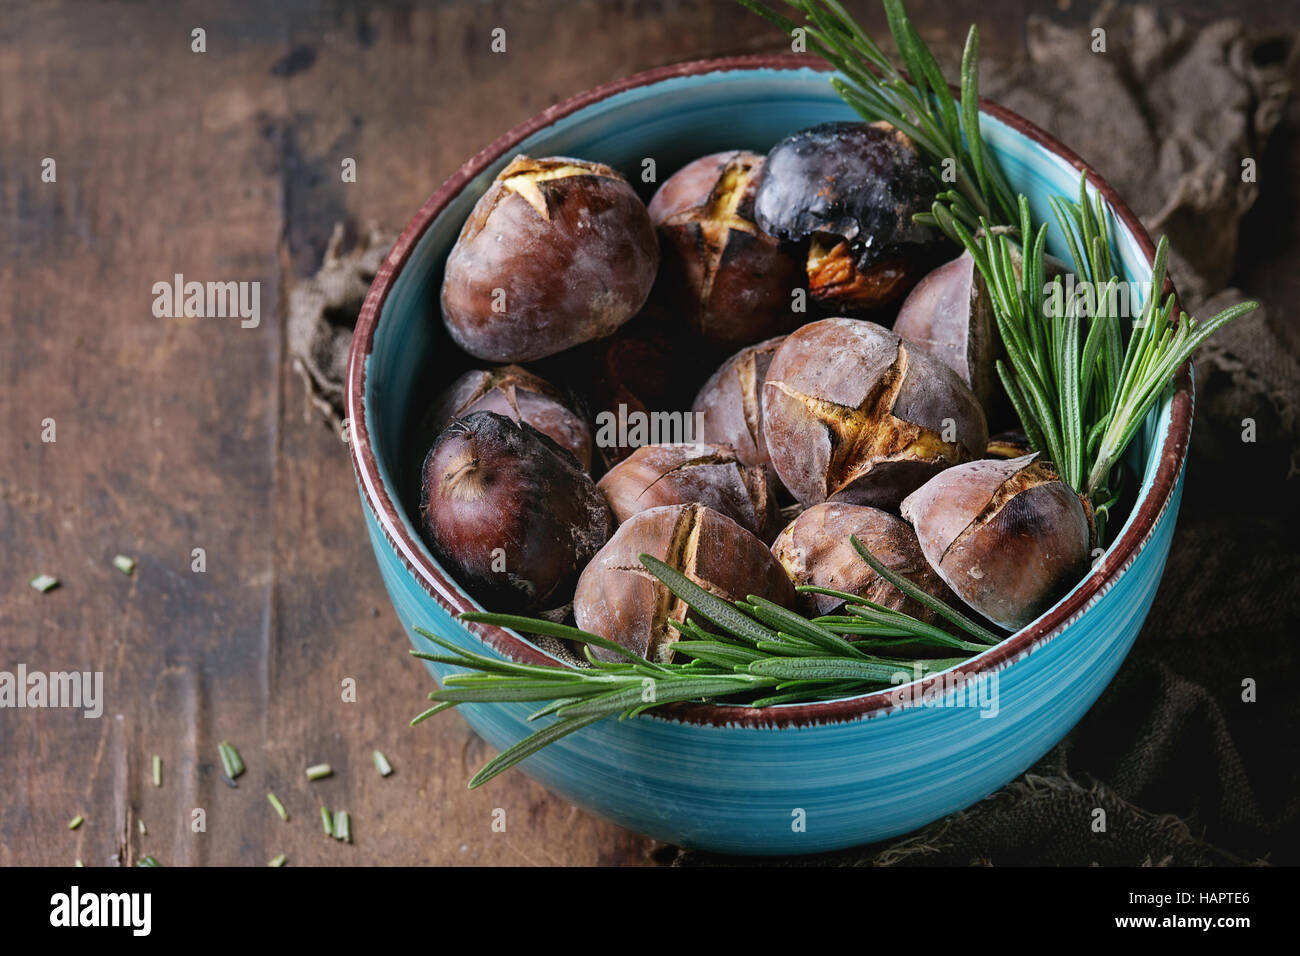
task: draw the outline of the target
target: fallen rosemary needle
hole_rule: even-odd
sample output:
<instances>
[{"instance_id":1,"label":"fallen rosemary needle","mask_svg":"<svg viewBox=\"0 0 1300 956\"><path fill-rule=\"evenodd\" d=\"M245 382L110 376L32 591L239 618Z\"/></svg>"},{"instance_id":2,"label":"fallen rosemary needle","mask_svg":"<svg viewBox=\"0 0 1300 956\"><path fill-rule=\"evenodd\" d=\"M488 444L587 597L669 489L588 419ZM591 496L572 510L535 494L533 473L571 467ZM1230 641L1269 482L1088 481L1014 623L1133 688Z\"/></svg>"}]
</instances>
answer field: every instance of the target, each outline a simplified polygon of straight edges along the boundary
<instances>
[{"instance_id":1,"label":"fallen rosemary needle","mask_svg":"<svg viewBox=\"0 0 1300 956\"><path fill-rule=\"evenodd\" d=\"M283 821L288 822L289 818L288 812L278 797L272 792L268 792L267 797L268 801L271 805L277 814Z\"/></svg>"},{"instance_id":2,"label":"fallen rosemary needle","mask_svg":"<svg viewBox=\"0 0 1300 956\"><path fill-rule=\"evenodd\" d=\"M310 766L306 769L306 775L308 780L313 781L329 777L333 772L330 765L322 763Z\"/></svg>"},{"instance_id":3,"label":"fallen rosemary needle","mask_svg":"<svg viewBox=\"0 0 1300 956\"><path fill-rule=\"evenodd\" d=\"M239 753L235 747L227 741L221 741L218 746L219 754L225 775L232 784L245 770L245 766Z\"/></svg>"},{"instance_id":4,"label":"fallen rosemary needle","mask_svg":"<svg viewBox=\"0 0 1300 956\"><path fill-rule=\"evenodd\" d=\"M648 554L639 555L642 564L690 610L683 621L669 623L680 635L672 648L687 661L662 664L642 659L617 643L571 626L522 616L485 613L463 613L460 619L566 639L581 645L590 666L530 665L472 653L419 627L416 631L447 653L411 652L416 658L471 670L446 676L442 689L428 695L437 704L411 721L415 725L434 713L466 703L548 701L528 719L555 718L494 758L471 779L469 787L476 788L552 742L613 714L625 719L666 704L680 702L721 702L756 707L844 698L952 667L1000 640L998 636L924 592L885 567L852 538L859 554L890 582L972 638L973 642L854 595L807 587L799 590L832 594L845 600L844 614L810 619L756 595L732 603L709 593L679 571ZM959 652L962 656L885 656L878 652L905 650L926 654ZM599 661L591 652L592 646L611 651L623 659L616 662Z\"/></svg>"}]
</instances>

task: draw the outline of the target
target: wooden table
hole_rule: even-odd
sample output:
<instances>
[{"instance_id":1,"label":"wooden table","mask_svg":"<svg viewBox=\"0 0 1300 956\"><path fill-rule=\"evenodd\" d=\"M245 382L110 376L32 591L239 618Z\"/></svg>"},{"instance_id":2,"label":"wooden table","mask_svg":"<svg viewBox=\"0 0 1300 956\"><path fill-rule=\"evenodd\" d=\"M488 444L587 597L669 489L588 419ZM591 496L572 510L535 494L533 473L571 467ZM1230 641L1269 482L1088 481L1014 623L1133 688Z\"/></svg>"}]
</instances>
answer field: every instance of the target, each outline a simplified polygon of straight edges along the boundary
<instances>
[{"instance_id":1,"label":"wooden table","mask_svg":"<svg viewBox=\"0 0 1300 956\"><path fill-rule=\"evenodd\" d=\"M0 522L0 670L103 672L104 713L96 720L62 709L0 711L0 864L131 864L147 853L165 864L261 864L283 851L293 865L645 863L671 859L671 850L588 816L514 773L471 795L463 782L491 753L455 715L407 728L431 686L391 611L366 540L346 447L310 413L286 355L282 306L294 282L315 269L335 221L399 227L462 160L516 122L584 88L669 61L783 48L770 27L730 2L345 4L296 1L273 5L71 3L7 7L0 16ZM190 279L260 281L264 316L256 329L232 319L155 318L153 285L179 272ZM912 2L913 17L946 49L977 16L992 55L1017 50L1026 12L1037 10L1078 22L1088 11L1023 0L992 16L978 0ZM326 839L317 818L320 804L352 812L353 845ZM235 790L221 783L217 743L235 742L248 768ZM370 763L374 747L387 753L397 772L382 779ZM58 577L62 585L43 595L26 584L38 572ZM335 775L308 783L304 767L328 761ZM860 4L870 29L884 33L878 4ZM507 54L491 53L492 28L506 29ZM138 561L129 577L110 564L119 552ZM281 797L292 818L281 823L264 794ZM356 183L339 181L343 159L356 159ZM164 761L161 789L149 779L152 754ZM206 30L206 53L192 51L194 28ZM55 182L42 181L44 159L55 160ZM344 680L355 680L356 702L343 701ZM195 808L204 810L205 832L192 831ZM505 833L492 828L496 809L506 810ZM1221 4L1188 3L1198 15Z\"/></svg>"}]
</instances>

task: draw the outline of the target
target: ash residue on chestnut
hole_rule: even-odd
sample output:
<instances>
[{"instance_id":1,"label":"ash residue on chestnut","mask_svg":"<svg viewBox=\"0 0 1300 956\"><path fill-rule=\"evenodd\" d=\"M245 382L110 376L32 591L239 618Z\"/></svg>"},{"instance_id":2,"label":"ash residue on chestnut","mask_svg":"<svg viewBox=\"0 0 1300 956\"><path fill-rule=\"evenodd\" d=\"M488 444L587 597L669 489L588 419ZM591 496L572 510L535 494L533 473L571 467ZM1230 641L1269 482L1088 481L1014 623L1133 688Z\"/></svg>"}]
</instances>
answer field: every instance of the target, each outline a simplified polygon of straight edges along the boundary
<instances>
[{"instance_id":1,"label":"ash residue on chestnut","mask_svg":"<svg viewBox=\"0 0 1300 956\"><path fill-rule=\"evenodd\" d=\"M947 467L983 455L987 442L987 425L974 393L946 365L918 350L909 350L896 335L873 323L837 317L805 325L786 338L774 355L763 390L763 430L772 463L785 486L805 507L829 499L893 509L904 496Z\"/></svg>"},{"instance_id":2,"label":"ash residue on chestnut","mask_svg":"<svg viewBox=\"0 0 1300 956\"><path fill-rule=\"evenodd\" d=\"M573 606L578 627L606 637L651 660L666 662L673 658L672 646L681 635L672 625L683 621L689 609L640 563L639 554L646 553L664 561L710 592L731 602L755 593L790 609L794 604L794 592L789 577L762 542L731 519L700 504L659 507L637 513L623 523L581 574ZM606 661L619 659L613 653L593 647L593 654Z\"/></svg>"},{"instance_id":3,"label":"ash residue on chestnut","mask_svg":"<svg viewBox=\"0 0 1300 956\"><path fill-rule=\"evenodd\" d=\"M928 563L911 527L899 517L872 507L830 502L809 507L779 534L771 549L796 585L812 585L850 593L893 610L897 610L928 623L944 624L932 610L905 595L875 572L852 547L850 538L855 535L877 559L924 591L954 607L960 602ZM836 613L845 602L832 596L800 592L800 610L811 615Z\"/></svg>"},{"instance_id":4,"label":"ash residue on chestnut","mask_svg":"<svg viewBox=\"0 0 1300 956\"><path fill-rule=\"evenodd\" d=\"M749 344L793 328L797 321L791 313L792 292L802 280L799 262L754 223L754 198L762 173L763 157L748 151L712 154L693 161L664 182L650 204L650 214L660 236L663 258L657 295L684 315L692 328L708 342L728 348Z\"/></svg>"},{"instance_id":5,"label":"ash residue on chestnut","mask_svg":"<svg viewBox=\"0 0 1300 956\"><path fill-rule=\"evenodd\" d=\"M491 411L530 425L573 454L583 468L590 471L592 459L592 437L589 425L563 393L544 379L519 366L511 365L485 370L467 371L439 396L430 412L430 420L438 433L452 420L479 411Z\"/></svg>"},{"instance_id":6,"label":"ash residue on chestnut","mask_svg":"<svg viewBox=\"0 0 1300 956\"><path fill-rule=\"evenodd\" d=\"M641 309L652 287L658 265L658 243L647 210L629 184L611 167L562 157L536 159L520 156L505 168L475 206L447 260L441 295L442 316L453 341L471 355L493 362L531 361L612 333Z\"/></svg>"},{"instance_id":7,"label":"ash residue on chestnut","mask_svg":"<svg viewBox=\"0 0 1300 956\"><path fill-rule=\"evenodd\" d=\"M477 599L501 610L544 611L567 603L580 570L608 539L612 521L605 499L571 453L529 425L492 412L477 412L451 422L431 448L422 467L420 525L435 555Z\"/></svg>"},{"instance_id":8,"label":"ash residue on chestnut","mask_svg":"<svg viewBox=\"0 0 1300 956\"><path fill-rule=\"evenodd\" d=\"M702 417L702 440L729 446L743 463L770 468L770 461L762 426L762 389L773 357L784 339L783 335L743 349L725 361L703 386L693 402L692 411Z\"/></svg>"},{"instance_id":9,"label":"ash residue on chestnut","mask_svg":"<svg viewBox=\"0 0 1300 956\"><path fill-rule=\"evenodd\" d=\"M922 549L933 568L967 604L1001 626L1014 630L1031 622L1067 592L1087 572L1091 531L1088 515L1078 495L1062 482L1052 466L1032 455L1009 460L982 460L965 463L938 474L902 503L902 515L912 523Z\"/></svg>"},{"instance_id":10,"label":"ash residue on chestnut","mask_svg":"<svg viewBox=\"0 0 1300 956\"><path fill-rule=\"evenodd\" d=\"M765 541L775 534L779 526L779 513L763 467L743 464L733 450L724 446L704 443L650 444L638 449L608 472L597 484L609 502L616 521L622 522L639 512L662 506L697 503L722 513Z\"/></svg>"},{"instance_id":11,"label":"ash residue on chestnut","mask_svg":"<svg viewBox=\"0 0 1300 956\"><path fill-rule=\"evenodd\" d=\"M808 285L815 299L828 309L870 310L900 299L931 263L938 238L934 231L913 221L914 214L930 210L939 187L910 138L886 123L831 122L796 132L774 146L767 156L763 177L755 196L754 215L759 227L769 235L795 242L811 241L807 264Z\"/></svg>"}]
</instances>

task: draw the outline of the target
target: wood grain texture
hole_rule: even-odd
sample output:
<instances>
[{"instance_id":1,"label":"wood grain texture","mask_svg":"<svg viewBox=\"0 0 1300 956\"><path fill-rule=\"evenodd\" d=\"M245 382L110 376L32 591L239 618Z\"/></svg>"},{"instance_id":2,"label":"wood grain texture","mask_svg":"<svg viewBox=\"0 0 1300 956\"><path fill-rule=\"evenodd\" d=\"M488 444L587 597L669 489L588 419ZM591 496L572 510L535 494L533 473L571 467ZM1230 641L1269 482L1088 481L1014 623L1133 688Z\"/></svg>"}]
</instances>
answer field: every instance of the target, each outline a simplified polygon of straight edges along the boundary
<instances>
[{"instance_id":1,"label":"wood grain texture","mask_svg":"<svg viewBox=\"0 0 1300 956\"><path fill-rule=\"evenodd\" d=\"M731 3L714 2L335 4L86 3L6 4L0 14L0 605L0 669L103 671L106 703L100 720L66 710L0 710L0 865L128 865L148 853L166 865L260 865L282 851L293 865L647 863L666 856L648 841L586 815L514 773L471 795L463 783L491 754L454 714L408 729L431 686L424 668L410 659L369 552L345 447L313 418L284 357L283 301L294 280L315 270L335 221L400 227L447 174L501 131L581 89L669 61L783 48L768 26ZM990 14L982 2L909 4L927 39L949 50L977 17L991 54L1019 49L1028 11L1081 20L1087 12L1021 0ZM151 286L178 273L197 281L259 281L263 321L251 330L232 318L155 319ZM353 846L325 839L317 816L321 803L352 812ZM236 790L221 783L217 742L234 741L248 766ZM382 780L371 765L371 749L384 749L397 772ZM44 595L26 585L37 572L58 576L62 586ZM117 552L137 558L135 575L126 578L109 563ZM304 767L328 761L335 776L309 784ZM855 4L872 30L883 28L878 4ZM264 797L276 791L292 817L283 824ZM507 29L507 53L491 53L491 29ZM357 183L340 182L340 162L356 159ZM164 759L162 788L149 781L153 753ZM193 28L206 29L207 53L191 52ZM192 809L206 810L206 833L190 832ZM43 158L56 159L57 182L41 182ZM192 548L206 550L206 573L191 571ZM356 680L356 703L340 699L344 678ZM45 418L56 420L57 441L40 440ZM492 830L495 809L505 809L505 833Z\"/></svg>"}]
</instances>

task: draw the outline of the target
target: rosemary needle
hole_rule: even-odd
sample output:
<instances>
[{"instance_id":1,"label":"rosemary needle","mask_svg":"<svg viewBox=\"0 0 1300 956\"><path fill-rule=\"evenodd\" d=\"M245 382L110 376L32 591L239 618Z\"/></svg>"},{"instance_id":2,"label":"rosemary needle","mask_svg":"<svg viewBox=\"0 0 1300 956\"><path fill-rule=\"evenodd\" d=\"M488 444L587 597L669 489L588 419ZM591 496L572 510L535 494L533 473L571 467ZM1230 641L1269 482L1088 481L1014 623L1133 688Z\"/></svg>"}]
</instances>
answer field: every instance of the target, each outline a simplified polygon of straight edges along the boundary
<instances>
[{"instance_id":1,"label":"rosemary needle","mask_svg":"<svg viewBox=\"0 0 1300 956\"><path fill-rule=\"evenodd\" d=\"M139 867L160 867L161 865L152 855L147 855L138 860L136 866Z\"/></svg>"},{"instance_id":2,"label":"rosemary needle","mask_svg":"<svg viewBox=\"0 0 1300 956\"><path fill-rule=\"evenodd\" d=\"M227 741L222 741L218 747L220 756L225 774L232 782L245 771L245 766L237 749Z\"/></svg>"},{"instance_id":3,"label":"rosemary needle","mask_svg":"<svg viewBox=\"0 0 1300 956\"><path fill-rule=\"evenodd\" d=\"M135 560L128 556L117 554L112 560L114 567L122 573L129 576L134 572L136 565Z\"/></svg>"},{"instance_id":4,"label":"rosemary needle","mask_svg":"<svg viewBox=\"0 0 1300 956\"><path fill-rule=\"evenodd\" d=\"M393 768L383 753L378 750L373 750L373 760L376 768L380 775L384 777L388 776L393 772Z\"/></svg>"},{"instance_id":5,"label":"rosemary needle","mask_svg":"<svg viewBox=\"0 0 1300 956\"><path fill-rule=\"evenodd\" d=\"M81 826L84 821L84 817L81 815L77 815L67 824L67 829L71 830L75 830Z\"/></svg>"},{"instance_id":6,"label":"rosemary needle","mask_svg":"<svg viewBox=\"0 0 1300 956\"><path fill-rule=\"evenodd\" d=\"M272 792L268 792L267 797L268 801L282 820L286 822L290 819L287 811L280 799Z\"/></svg>"},{"instance_id":7,"label":"rosemary needle","mask_svg":"<svg viewBox=\"0 0 1300 956\"><path fill-rule=\"evenodd\" d=\"M332 816L330 810L323 804L320 808L320 815L324 831L326 835L333 836L334 830L334 825Z\"/></svg>"},{"instance_id":8,"label":"rosemary needle","mask_svg":"<svg viewBox=\"0 0 1300 956\"><path fill-rule=\"evenodd\" d=\"M142 818L137 818L138 831L142 836L147 835L147 829L145 823Z\"/></svg>"},{"instance_id":9,"label":"rosemary needle","mask_svg":"<svg viewBox=\"0 0 1300 956\"><path fill-rule=\"evenodd\" d=\"M351 843L350 814L346 811L340 810L334 816L334 834L335 839L347 843Z\"/></svg>"},{"instance_id":10,"label":"rosemary needle","mask_svg":"<svg viewBox=\"0 0 1300 956\"><path fill-rule=\"evenodd\" d=\"M306 770L307 779L312 781L332 776L332 769L330 764L320 764L309 766Z\"/></svg>"},{"instance_id":11,"label":"rosemary needle","mask_svg":"<svg viewBox=\"0 0 1300 956\"><path fill-rule=\"evenodd\" d=\"M267 865L270 867L277 868L285 866L287 859L285 854L281 853L271 859Z\"/></svg>"},{"instance_id":12,"label":"rosemary needle","mask_svg":"<svg viewBox=\"0 0 1300 956\"><path fill-rule=\"evenodd\" d=\"M152 758L152 773L153 787L160 788L162 784L162 761L160 756L155 754Z\"/></svg>"},{"instance_id":13,"label":"rosemary needle","mask_svg":"<svg viewBox=\"0 0 1300 956\"><path fill-rule=\"evenodd\" d=\"M57 578L46 574L39 574L30 579L30 585L39 592L44 593L49 591L59 586L60 582Z\"/></svg>"}]
</instances>

